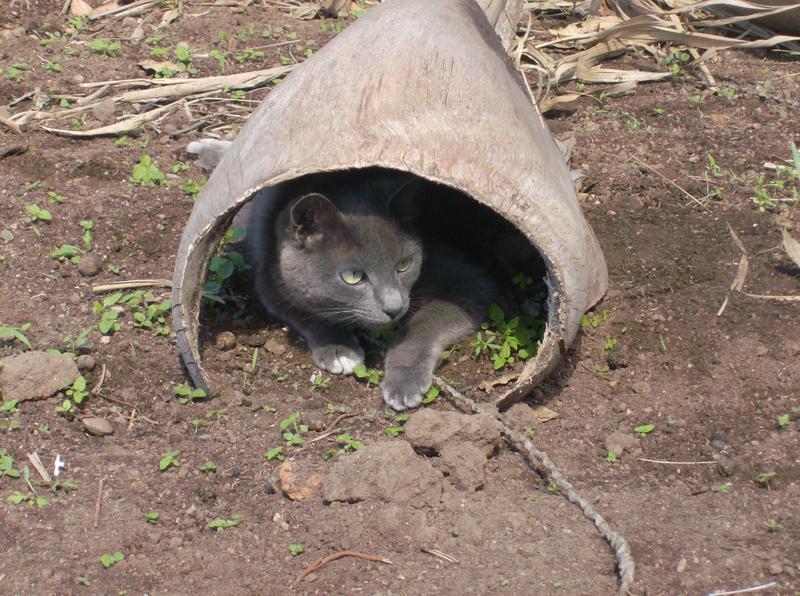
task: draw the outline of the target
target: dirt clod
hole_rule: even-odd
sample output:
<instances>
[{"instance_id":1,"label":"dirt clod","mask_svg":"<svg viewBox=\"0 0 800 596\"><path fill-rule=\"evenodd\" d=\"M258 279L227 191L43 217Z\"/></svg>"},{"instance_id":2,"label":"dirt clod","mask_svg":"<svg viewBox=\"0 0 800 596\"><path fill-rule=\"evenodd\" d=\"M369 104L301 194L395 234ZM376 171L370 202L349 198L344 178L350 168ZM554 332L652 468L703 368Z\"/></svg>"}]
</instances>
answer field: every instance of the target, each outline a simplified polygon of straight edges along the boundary
<instances>
[{"instance_id":1,"label":"dirt clod","mask_svg":"<svg viewBox=\"0 0 800 596\"><path fill-rule=\"evenodd\" d=\"M76 362L78 369L83 372L93 370L96 364L94 359L91 355L83 354L77 357Z\"/></svg>"},{"instance_id":2,"label":"dirt clod","mask_svg":"<svg viewBox=\"0 0 800 596\"><path fill-rule=\"evenodd\" d=\"M279 469L279 477L281 490L290 500L297 501L303 500L308 498L315 493L322 483L322 475L310 471L308 465L304 465L303 461L291 461L287 460L282 463Z\"/></svg>"},{"instance_id":3,"label":"dirt clod","mask_svg":"<svg viewBox=\"0 0 800 596\"><path fill-rule=\"evenodd\" d=\"M439 453L447 445L464 442L471 443L478 448L487 456L491 454L500 443L500 433L493 423L485 418L447 411L438 411L430 409L415 412L405 425L405 437L417 451Z\"/></svg>"},{"instance_id":4,"label":"dirt clod","mask_svg":"<svg viewBox=\"0 0 800 596\"><path fill-rule=\"evenodd\" d=\"M3 365L0 369L0 394L4 400L17 400L22 401L47 398L53 395L66 385L72 384L79 375L78 367L72 359L68 356L39 351L34 351L4 358Z\"/></svg>"},{"instance_id":5,"label":"dirt clod","mask_svg":"<svg viewBox=\"0 0 800 596\"><path fill-rule=\"evenodd\" d=\"M215 346L218 350L223 351L231 350L236 347L237 343L237 339L234 333L227 331L223 331L217 335L215 342Z\"/></svg>"},{"instance_id":6,"label":"dirt clod","mask_svg":"<svg viewBox=\"0 0 800 596\"><path fill-rule=\"evenodd\" d=\"M325 480L324 487L324 498L326 502L342 501L347 502L356 502L374 498L393 503L408 503L419 507L438 505L442 490L442 474L434 469L426 459L416 455L410 445L404 441L382 441L368 445L352 454L342 457L335 465Z\"/></svg>"},{"instance_id":7,"label":"dirt clod","mask_svg":"<svg viewBox=\"0 0 800 596\"><path fill-rule=\"evenodd\" d=\"M633 434L619 431L609 434L605 439L605 446L608 451L619 457L623 454L626 449L629 450L637 445L637 441Z\"/></svg>"},{"instance_id":8,"label":"dirt clod","mask_svg":"<svg viewBox=\"0 0 800 596\"><path fill-rule=\"evenodd\" d=\"M101 270L101 261L95 254L90 253L80 257L77 267L79 273L87 278L95 275Z\"/></svg>"},{"instance_id":9,"label":"dirt clod","mask_svg":"<svg viewBox=\"0 0 800 596\"><path fill-rule=\"evenodd\" d=\"M82 417L81 422L88 433L95 436L104 436L114 434L114 427L109 421L103 418L95 417Z\"/></svg>"},{"instance_id":10,"label":"dirt clod","mask_svg":"<svg viewBox=\"0 0 800 596\"><path fill-rule=\"evenodd\" d=\"M485 452L471 443L455 443L446 445L440 451L440 466L448 474L450 479L457 488L468 491L474 491L482 489L485 484L485 477L483 468L486 461Z\"/></svg>"}]
</instances>

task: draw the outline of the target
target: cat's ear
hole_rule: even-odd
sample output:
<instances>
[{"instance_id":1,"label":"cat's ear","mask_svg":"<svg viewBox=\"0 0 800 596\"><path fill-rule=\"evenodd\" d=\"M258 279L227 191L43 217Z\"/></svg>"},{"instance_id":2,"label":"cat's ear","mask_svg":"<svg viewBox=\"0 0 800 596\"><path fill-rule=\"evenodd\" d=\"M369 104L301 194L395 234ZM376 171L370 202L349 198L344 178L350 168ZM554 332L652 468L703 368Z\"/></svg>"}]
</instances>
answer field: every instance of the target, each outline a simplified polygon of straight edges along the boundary
<instances>
[{"instance_id":1,"label":"cat's ear","mask_svg":"<svg viewBox=\"0 0 800 596\"><path fill-rule=\"evenodd\" d=\"M417 176L410 175L400 180L397 186L391 192L386 202L386 212L398 220L405 223L410 223L414 221L418 214L418 197L424 186L424 180Z\"/></svg>"},{"instance_id":2,"label":"cat's ear","mask_svg":"<svg viewBox=\"0 0 800 596\"><path fill-rule=\"evenodd\" d=\"M304 244L315 243L324 235L334 233L344 228L344 224L341 214L329 199L318 193L303 195L292 207L290 213L291 231L296 240Z\"/></svg>"}]
</instances>

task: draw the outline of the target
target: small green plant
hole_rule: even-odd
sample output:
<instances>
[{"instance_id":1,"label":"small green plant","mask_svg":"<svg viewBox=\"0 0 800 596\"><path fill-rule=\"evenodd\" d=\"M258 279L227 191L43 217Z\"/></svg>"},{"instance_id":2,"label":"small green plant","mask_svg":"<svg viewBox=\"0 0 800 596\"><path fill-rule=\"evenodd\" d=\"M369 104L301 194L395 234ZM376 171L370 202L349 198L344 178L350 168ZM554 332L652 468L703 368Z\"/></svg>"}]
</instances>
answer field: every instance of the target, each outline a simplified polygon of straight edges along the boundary
<instances>
[{"instance_id":1,"label":"small green plant","mask_svg":"<svg viewBox=\"0 0 800 596\"><path fill-rule=\"evenodd\" d=\"M112 42L101 38L97 38L89 42L89 47L95 52L99 54L102 59L107 59L112 54L121 50L121 44L118 42Z\"/></svg>"},{"instance_id":2,"label":"small green plant","mask_svg":"<svg viewBox=\"0 0 800 596\"><path fill-rule=\"evenodd\" d=\"M19 505L25 503L32 507L43 508L49 504L49 500L43 497L39 497L33 494L25 494L17 490L12 493L8 498L8 501L16 505Z\"/></svg>"},{"instance_id":3,"label":"small green plant","mask_svg":"<svg viewBox=\"0 0 800 596\"><path fill-rule=\"evenodd\" d=\"M660 116L666 113L666 109L658 107L652 109L652 111L655 116Z\"/></svg>"},{"instance_id":4,"label":"small green plant","mask_svg":"<svg viewBox=\"0 0 800 596\"><path fill-rule=\"evenodd\" d=\"M82 31L86 28L86 22L83 16L73 16L68 19L68 24L74 31L78 33Z\"/></svg>"},{"instance_id":5,"label":"small green plant","mask_svg":"<svg viewBox=\"0 0 800 596\"><path fill-rule=\"evenodd\" d=\"M24 332L28 330L31 326L31 323L25 323L17 327L11 326L0 326L0 342L5 341L18 341L24 345L29 349L32 347L30 342Z\"/></svg>"},{"instance_id":6,"label":"small green plant","mask_svg":"<svg viewBox=\"0 0 800 596\"><path fill-rule=\"evenodd\" d=\"M213 257L209 266L209 278L204 287L204 297L219 303L225 303L227 297L230 293L230 285L235 273L240 273L248 270L249 266L240 252L233 250L225 250ZM226 232L220 245L220 249L224 249L227 245L240 242L245 238L245 232L243 228L231 228Z\"/></svg>"},{"instance_id":7,"label":"small green plant","mask_svg":"<svg viewBox=\"0 0 800 596\"><path fill-rule=\"evenodd\" d=\"M237 526L241 523L241 519L237 518L232 519L216 518L208 523L209 528L218 532L221 532L227 529Z\"/></svg>"},{"instance_id":8,"label":"small green plant","mask_svg":"<svg viewBox=\"0 0 800 596\"><path fill-rule=\"evenodd\" d=\"M590 313L584 314L581 320L582 327L590 327L595 330L608 320L608 314L605 308L599 313Z\"/></svg>"},{"instance_id":9,"label":"small green plant","mask_svg":"<svg viewBox=\"0 0 800 596\"><path fill-rule=\"evenodd\" d=\"M765 488L769 489L772 481L777 476L776 472L772 470L768 470L760 473L755 477L755 482Z\"/></svg>"},{"instance_id":10,"label":"small green plant","mask_svg":"<svg viewBox=\"0 0 800 596\"><path fill-rule=\"evenodd\" d=\"M89 391L87 391L87 383L85 378L81 374L73 383L70 387L66 389L66 396L76 404L81 405L85 399L89 395Z\"/></svg>"},{"instance_id":11,"label":"small green plant","mask_svg":"<svg viewBox=\"0 0 800 596\"><path fill-rule=\"evenodd\" d=\"M14 459L4 448L0 448L0 478L6 477L13 478L19 478L20 472L14 466Z\"/></svg>"},{"instance_id":12,"label":"small green plant","mask_svg":"<svg viewBox=\"0 0 800 596\"><path fill-rule=\"evenodd\" d=\"M180 467L181 463L177 456L179 455L179 451L176 450L172 451L168 451L164 453L159 461L159 471L163 472L173 467Z\"/></svg>"},{"instance_id":13,"label":"small green plant","mask_svg":"<svg viewBox=\"0 0 800 596\"><path fill-rule=\"evenodd\" d=\"M277 446L268 450L265 454L265 458L269 461L277 460L278 461L282 461L286 458L283 454L284 446Z\"/></svg>"},{"instance_id":14,"label":"small green plant","mask_svg":"<svg viewBox=\"0 0 800 596\"><path fill-rule=\"evenodd\" d=\"M104 553L100 555L99 559L103 567L107 569L118 563L122 561L125 557L123 553L118 551L112 554Z\"/></svg>"},{"instance_id":15,"label":"small green plant","mask_svg":"<svg viewBox=\"0 0 800 596\"><path fill-rule=\"evenodd\" d=\"M362 363L355 367L353 374L357 379L366 381L368 386L371 385L379 385L381 380L382 374L379 370L368 368Z\"/></svg>"},{"instance_id":16,"label":"small green plant","mask_svg":"<svg viewBox=\"0 0 800 596\"><path fill-rule=\"evenodd\" d=\"M62 68L58 62L50 61L46 61L43 65L44 70L50 72L54 73L61 72Z\"/></svg>"},{"instance_id":17,"label":"small green plant","mask_svg":"<svg viewBox=\"0 0 800 596\"><path fill-rule=\"evenodd\" d=\"M544 322L527 315L516 317L506 321L504 312L501 307L496 304L491 304L489 311L490 322L484 322L481 326L481 331L478 331L472 343L473 356L477 358L482 354L487 352L495 370L499 370L518 360L524 360L536 355L537 349L536 342L543 336L544 328Z\"/></svg>"},{"instance_id":18,"label":"small green plant","mask_svg":"<svg viewBox=\"0 0 800 596\"><path fill-rule=\"evenodd\" d=\"M179 397L180 403L184 405L194 403L207 397L207 392L204 390L199 388L195 389L191 389L187 384L180 384L173 387L173 393Z\"/></svg>"},{"instance_id":19,"label":"small green plant","mask_svg":"<svg viewBox=\"0 0 800 596\"><path fill-rule=\"evenodd\" d=\"M47 223L52 221L52 214L48 210L42 209L36 204L26 204L25 207L26 211L28 214L32 223L41 222Z\"/></svg>"},{"instance_id":20,"label":"small green plant","mask_svg":"<svg viewBox=\"0 0 800 596\"><path fill-rule=\"evenodd\" d=\"M245 62L252 61L259 59L264 57L265 55L263 51L253 49L253 48L248 47L243 49L241 53L235 55L234 59L240 64Z\"/></svg>"},{"instance_id":21,"label":"small green plant","mask_svg":"<svg viewBox=\"0 0 800 596\"><path fill-rule=\"evenodd\" d=\"M201 473L209 474L208 473L216 472L218 468L217 464L211 461L207 461L198 468Z\"/></svg>"},{"instance_id":22,"label":"small green plant","mask_svg":"<svg viewBox=\"0 0 800 596\"><path fill-rule=\"evenodd\" d=\"M663 60L663 64L670 67L670 71L674 77L681 74L681 67L687 64L691 59L691 55L687 52L679 50L670 50L670 52Z\"/></svg>"},{"instance_id":23,"label":"small green plant","mask_svg":"<svg viewBox=\"0 0 800 596\"><path fill-rule=\"evenodd\" d=\"M775 518L768 518L763 524L764 529L768 532L773 533L778 531L782 529L782 525L778 523Z\"/></svg>"},{"instance_id":24,"label":"small green plant","mask_svg":"<svg viewBox=\"0 0 800 596\"><path fill-rule=\"evenodd\" d=\"M550 482L547 487L547 490L546 488L548 494L556 495L560 495L560 490L558 486L555 482Z\"/></svg>"},{"instance_id":25,"label":"small green plant","mask_svg":"<svg viewBox=\"0 0 800 596\"><path fill-rule=\"evenodd\" d=\"M47 194L50 200L50 203L56 203L60 204L66 201L66 197L54 191L48 191Z\"/></svg>"},{"instance_id":26,"label":"small green plant","mask_svg":"<svg viewBox=\"0 0 800 596\"><path fill-rule=\"evenodd\" d=\"M644 424L634 428L634 432L640 435L640 437L645 437L652 432L655 428L655 424Z\"/></svg>"},{"instance_id":27,"label":"small green plant","mask_svg":"<svg viewBox=\"0 0 800 596\"><path fill-rule=\"evenodd\" d=\"M731 485L730 483L722 483L711 486L711 491L715 493L722 494L729 494Z\"/></svg>"},{"instance_id":28,"label":"small green plant","mask_svg":"<svg viewBox=\"0 0 800 596\"><path fill-rule=\"evenodd\" d=\"M440 394L440 390L437 386L433 386L428 389L424 396L421 403L424 405L429 405L436 401Z\"/></svg>"},{"instance_id":29,"label":"small green plant","mask_svg":"<svg viewBox=\"0 0 800 596\"><path fill-rule=\"evenodd\" d=\"M86 586L84 587L89 587L92 585L92 581L87 577L83 576L77 576L74 578L74 582L79 585Z\"/></svg>"},{"instance_id":30,"label":"small green plant","mask_svg":"<svg viewBox=\"0 0 800 596\"><path fill-rule=\"evenodd\" d=\"M201 178L200 180L196 181L190 178L184 183L179 187L181 191L195 200L199 194L205 186L206 182L205 178Z\"/></svg>"},{"instance_id":31,"label":"small green plant","mask_svg":"<svg viewBox=\"0 0 800 596\"><path fill-rule=\"evenodd\" d=\"M145 515L145 519L147 523L154 525L158 522L160 516L158 512L152 511L150 512L149 512Z\"/></svg>"},{"instance_id":32,"label":"small green plant","mask_svg":"<svg viewBox=\"0 0 800 596\"><path fill-rule=\"evenodd\" d=\"M76 409L72 401L68 399L62 401L61 405L56 406L55 410L56 414L57 414L71 420L74 416Z\"/></svg>"},{"instance_id":33,"label":"small green plant","mask_svg":"<svg viewBox=\"0 0 800 596\"><path fill-rule=\"evenodd\" d=\"M146 154L142 154L138 163L134 165L131 176L128 182L133 185L153 186L166 184L165 175L152 160L150 156Z\"/></svg>"},{"instance_id":34,"label":"small green plant","mask_svg":"<svg viewBox=\"0 0 800 596\"><path fill-rule=\"evenodd\" d=\"M291 555L293 556L297 556L304 553L304 548L302 545L298 544L289 544L288 549Z\"/></svg>"},{"instance_id":35,"label":"small green plant","mask_svg":"<svg viewBox=\"0 0 800 596\"><path fill-rule=\"evenodd\" d=\"M27 68L25 64L19 63L14 63L7 67L6 71L4 76L8 79L18 83L21 83L23 79L22 76L22 72Z\"/></svg>"},{"instance_id":36,"label":"small green plant","mask_svg":"<svg viewBox=\"0 0 800 596\"><path fill-rule=\"evenodd\" d=\"M225 71L226 62L229 52L214 49L209 52L209 56L217 60L218 66L220 71L223 72Z\"/></svg>"},{"instance_id":37,"label":"small green plant","mask_svg":"<svg viewBox=\"0 0 800 596\"><path fill-rule=\"evenodd\" d=\"M104 335L110 335L120 330L119 317L122 311L121 307L116 305L123 297L122 293L118 292L104 298L101 302L96 300L93 304L93 313L98 317L99 321L97 328Z\"/></svg>"},{"instance_id":38,"label":"small green plant","mask_svg":"<svg viewBox=\"0 0 800 596\"><path fill-rule=\"evenodd\" d=\"M781 429L785 429L789 425L790 421L790 414L788 413L777 416L777 426Z\"/></svg>"},{"instance_id":39,"label":"small green plant","mask_svg":"<svg viewBox=\"0 0 800 596\"><path fill-rule=\"evenodd\" d=\"M614 338L608 338L603 344L603 350L607 352L609 352L615 350L617 346L617 340Z\"/></svg>"},{"instance_id":40,"label":"small green plant","mask_svg":"<svg viewBox=\"0 0 800 596\"><path fill-rule=\"evenodd\" d=\"M394 437L398 436L405 431L404 430L403 425L407 422L411 415L405 414L401 414L399 415L394 415L394 426L389 427L385 429L385 433L389 436Z\"/></svg>"},{"instance_id":41,"label":"small green plant","mask_svg":"<svg viewBox=\"0 0 800 596\"><path fill-rule=\"evenodd\" d=\"M360 449L364 446L363 442L352 438L349 434L344 433L336 436L336 440L339 446L328 451L323 454L323 459L327 460L335 456L344 454L350 451L354 451Z\"/></svg>"},{"instance_id":42,"label":"small green plant","mask_svg":"<svg viewBox=\"0 0 800 596\"><path fill-rule=\"evenodd\" d=\"M299 411L294 411L288 416L280 421L279 426L283 438L286 443L287 447L297 446L303 444L303 439L302 434L308 432L308 426L300 422L300 415Z\"/></svg>"},{"instance_id":43,"label":"small green plant","mask_svg":"<svg viewBox=\"0 0 800 596\"><path fill-rule=\"evenodd\" d=\"M310 378L311 388L310 388L312 392L327 390L330 384L331 379L329 376L325 376L322 371L315 371Z\"/></svg>"},{"instance_id":44,"label":"small green plant","mask_svg":"<svg viewBox=\"0 0 800 596\"><path fill-rule=\"evenodd\" d=\"M611 463L617 463L618 461L618 457L614 452L610 451L607 452L606 460Z\"/></svg>"}]
</instances>

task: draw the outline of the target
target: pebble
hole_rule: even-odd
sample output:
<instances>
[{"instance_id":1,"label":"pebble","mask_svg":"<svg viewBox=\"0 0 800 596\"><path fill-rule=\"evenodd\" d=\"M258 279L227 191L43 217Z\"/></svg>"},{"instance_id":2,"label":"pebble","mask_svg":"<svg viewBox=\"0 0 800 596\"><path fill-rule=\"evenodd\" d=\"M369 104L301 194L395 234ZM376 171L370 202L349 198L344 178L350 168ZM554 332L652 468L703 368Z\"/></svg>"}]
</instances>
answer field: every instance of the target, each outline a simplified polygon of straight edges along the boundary
<instances>
[{"instance_id":1,"label":"pebble","mask_svg":"<svg viewBox=\"0 0 800 596\"><path fill-rule=\"evenodd\" d=\"M770 560L767 564L769 573L772 575L777 575L782 574L784 570L782 565L779 561L775 560Z\"/></svg>"},{"instance_id":2,"label":"pebble","mask_svg":"<svg viewBox=\"0 0 800 596\"><path fill-rule=\"evenodd\" d=\"M95 255L90 253L82 256L81 257L78 263L77 268L80 274L86 277L90 277L95 275L100 271L101 265L100 259Z\"/></svg>"},{"instance_id":3,"label":"pebble","mask_svg":"<svg viewBox=\"0 0 800 596\"><path fill-rule=\"evenodd\" d=\"M723 452L728 446L724 440L720 438L715 438L711 440L711 445L717 452Z\"/></svg>"},{"instance_id":4,"label":"pebble","mask_svg":"<svg viewBox=\"0 0 800 596\"><path fill-rule=\"evenodd\" d=\"M768 350L765 346L760 346L756 347L755 352L756 356L762 357L767 355L769 351Z\"/></svg>"},{"instance_id":5,"label":"pebble","mask_svg":"<svg viewBox=\"0 0 800 596\"><path fill-rule=\"evenodd\" d=\"M236 347L237 343L237 339L234 333L227 331L223 331L217 335L215 343L216 348L221 351L227 351L232 349Z\"/></svg>"},{"instance_id":6,"label":"pebble","mask_svg":"<svg viewBox=\"0 0 800 596\"><path fill-rule=\"evenodd\" d=\"M89 371L95 368L95 361L92 356L87 354L82 355L78 356L76 361L79 371Z\"/></svg>"},{"instance_id":7,"label":"pebble","mask_svg":"<svg viewBox=\"0 0 800 596\"><path fill-rule=\"evenodd\" d=\"M681 557L678 561L676 565L676 572L679 573L683 573L685 570L687 566L687 561L685 557Z\"/></svg>"},{"instance_id":8,"label":"pebble","mask_svg":"<svg viewBox=\"0 0 800 596\"><path fill-rule=\"evenodd\" d=\"M112 424L105 419L97 417L90 416L80 419L86 431L90 434L96 436L104 436L114 434L114 428Z\"/></svg>"}]
</instances>

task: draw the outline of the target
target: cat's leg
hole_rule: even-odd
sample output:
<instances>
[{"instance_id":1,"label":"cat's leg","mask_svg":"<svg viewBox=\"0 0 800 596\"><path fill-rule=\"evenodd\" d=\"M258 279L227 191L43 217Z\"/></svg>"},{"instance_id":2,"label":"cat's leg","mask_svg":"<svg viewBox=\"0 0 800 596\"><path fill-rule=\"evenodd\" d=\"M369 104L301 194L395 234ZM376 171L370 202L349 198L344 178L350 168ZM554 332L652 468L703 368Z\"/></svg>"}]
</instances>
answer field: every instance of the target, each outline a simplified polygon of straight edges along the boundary
<instances>
[{"instance_id":1,"label":"cat's leg","mask_svg":"<svg viewBox=\"0 0 800 596\"><path fill-rule=\"evenodd\" d=\"M467 337L479 328L496 296L496 285L483 269L465 260L461 254L444 245L433 244L428 246L422 273L411 293L413 306L400 333L387 351L384 380L381 385L384 401L396 410L417 407L432 384L432 377L442 352L453 344Z\"/></svg>"},{"instance_id":2,"label":"cat's leg","mask_svg":"<svg viewBox=\"0 0 800 596\"><path fill-rule=\"evenodd\" d=\"M475 314L474 309L467 309L455 302L445 299L438 298L429 300L412 315L400 335L388 350L385 363L385 375L381 387L384 401L397 411L418 406L432 383L432 375L442 353L446 348L462 339L479 327L482 317Z\"/></svg>"},{"instance_id":3,"label":"cat's leg","mask_svg":"<svg viewBox=\"0 0 800 596\"><path fill-rule=\"evenodd\" d=\"M353 332L343 329L328 326L321 322L301 323L289 316L282 316L281 318L305 339L309 347L314 363L321 369L333 374L350 375L359 364L364 363L364 352L357 338Z\"/></svg>"},{"instance_id":4,"label":"cat's leg","mask_svg":"<svg viewBox=\"0 0 800 596\"><path fill-rule=\"evenodd\" d=\"M313 360L318 367L333 374L341 374L346 375L351 374L356 367L364 362L364 352L355 336L352 332L342 329L328 327L320 324L314 324L305 326L293 325L296 330L305 338L311 351Z\"/></svg>"}]
</instances>

